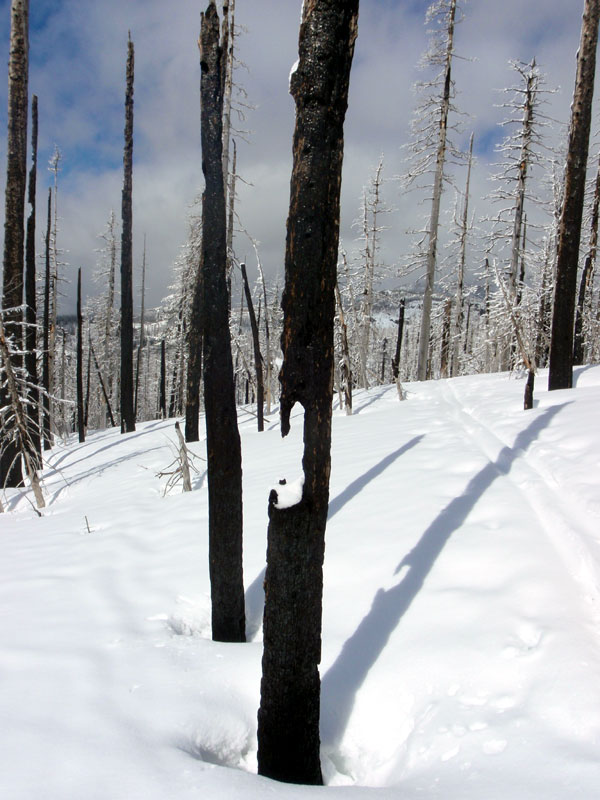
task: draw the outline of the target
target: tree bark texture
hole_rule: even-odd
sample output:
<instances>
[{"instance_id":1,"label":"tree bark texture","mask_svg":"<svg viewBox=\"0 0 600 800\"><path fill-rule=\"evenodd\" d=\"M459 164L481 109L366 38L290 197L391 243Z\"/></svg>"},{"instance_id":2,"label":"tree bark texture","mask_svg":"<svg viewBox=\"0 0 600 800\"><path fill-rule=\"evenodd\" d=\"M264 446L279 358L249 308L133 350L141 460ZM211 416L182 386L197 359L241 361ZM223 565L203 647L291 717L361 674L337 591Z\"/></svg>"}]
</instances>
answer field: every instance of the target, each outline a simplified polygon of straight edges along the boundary
<instances>
[{"instance_id":1,"label":"tree bark texture","mask_svg":"<svg viewBox=\"0 0 600 800\"><path fill-rule=\"evenodd\" d=\"M578 52L576 81L571 116L571 122L565 176L565 188L558 233L558 248L551 337L549 379L548 390L571 388L573 367L574 311L581 230L594 88L596 53L600 12L600 0L585 0L580 48Z\"/></svg>"},{"instance_id":2,"label":"tree bark texture","mask_svg":"<svg viewBox=\"0 0 600 800\"><path fill-rule=\"evenodd\" d=\"M247 275L245 264L241 263L240 265L251 327L255 365L257 393L257 423L259 432L264 431L264 395L263 362L262 355L260 351L259 332Z\"/></svg>"},{"instance_id":3,"label":"tree bark texture","mask_svg":"<svg viewBox=\"0 0 600 800\"><path fill-rule=\"evenodd\" d=\"M202 268L200 264L194 286L187 341L188 347L188 363L186 379L186 407L185 438L186 442L195 442L199 440L200 387L202 371L202 346L203 338L202 319L203 297L203 285Z\"/></svg>"},{"instance_id":4,"label":"tree bark texture","mask_svg":"<svg viewBox=\"0 0 600 800\"><path fill-rule=\"evenodd\" d=\"M281 371L281 429L284 436L290 431L290 412L297 401L304 407L304 485L300 502L288 508L279 508L276 490L269 497L269 517L261 694L258 718L258 773L292 783L322 784L319 753L320 675L323 562L329 491L332 399L333 393L335 288L339 232L339 209L343 152L343 127L358 18L358 0L304 0L299 39L299 63L289 86L297 108L285 260L284 325L282 337L283 363Z\"/></svg>"},{"instance_id":5,"label":"tree bark texture","mask_svg":"<svg viewBox=\"0 0 600 800\"><path fill-rule=\"evenodd\" d=\"M3 289L2 302L4 327L13 368L21 366L21 357L15 354L21 349L22 333L21 329L24 280L24 239L25 235L24 218L27 172L28 62L29 40L28 42L29 0L11 0L11 26L8 74L8 109L7 164L5 195L5 228L3 262ZM22 473L20 459L11 442L2 447L0 458L0 486L16 487L22 484ZM4 406L9 399L5 390L1 390L0 405Z\"/></svg>"},{"instance_id":6,"label":"tree bark texture","mask_svg":"<svg viewBox=\"0 0 600 800\"><path fill-rule=\"evenodd\" d=\"M43 393L42 398L42 417L43 447L45 451L52 447L52 426L50 392L51 388L50 327L50 295L51 291L50 244L52 209L52 190L50 186L48 190L47 213L47 225L45 239L45 255L43 333L42 378Z\"/></svg>"},{"instance_id":7,"label":"tree bark texture","mask_svg":"<svg viewBox=\"0 0 600 800\"><path fill-rule=\"evenodd\" d=\"M82 444L85 440L84 405L83 382L83 322L82 311L81 288L81 267L78 271L77 296L77 340L76 363L76 385L77 407L77 416L78 438Z\"/></svg>"},{"instance_id":8,"label":"tree bark texture","mask_svg":"<svg viewBox=\"0 0 600 800\"><path fill-rule=\"evenodd\" d=\"M428 245L426 275L420 331L417 370L417 380L422 381L427 379L430 342L431 313L437 256L437 247L441 201L446 153L447 128L452 86L451 71L456 8L456 0L451 0L448 23L448 34L445 61L445 68L444 87L440 107L440 118L431 211L428 232Z\"/></svg>"},{"instance_id":9,"label":"tree bark texture","mask_svg":"<svg viewBox=\"0 0 600 800\"><path fill-rule=\"evenodd\" d=\"M576 310L574 336L574 348L573 361L574 365L582 365L584 360L585 341L584 330L584 319L586 300L591 290L598 243L598 228L600 205L600 163L599 163L595 181L594 196L592 205L590 241L583 270L581 276Z\"/></svg>"},{"instance_id":10,"label":"tree bark texture","mask_svg":"<svg viewBox=\"0 0 600 800\"><path fill-rule=\"evenodd\" d=\"M39 392L37 362L37 327L36 266L35 237L36 221L37 146L38 140L38 98L34 94L31 106L32 128L31 138L32 158L28 187L28 200L30 211L27 221L26 234L25 269L25 366L29 384L28 393L30 428L30 436L34 451L37 455L36 462L40 465L41 453L41 437L39 411Z\"/></svg>"},{"instance_id":11,"label":"tree bark texture","mask_svg":"<svg viewBox=\"0 0 600 800\"><path fill-rule=\"evenodd\" d=\"M132 254L132 195L134 76L134 45L130 38L128 42L128 53L126 69L125 123L124 136L124 152L123 159L124 175L122 195L122 235L121 258L121 337L120 382L121 433L135 432L133 364L133 299L132 276L133 271Z\"/></svg>"},{"instance_id":12,"label":"tree bark texture","mask_svg":"<svg viewBox=\"0 0 600 800\"><path fill-rule=\"evenodd\" d=\"M203 197L201 262L204 300L203 373L206 423L209 508L209 563L212 609L212 635L214 640L245 642L245 609L242 560L242 481L241 448L237 420L229 323L227 283L226 216L222 153L223 73L225 56L219 42L219 18L215 3L211 2L202 17L200 39L201 75L201 122L202 166L205 182Z\"/></svg>"}]
</instances>

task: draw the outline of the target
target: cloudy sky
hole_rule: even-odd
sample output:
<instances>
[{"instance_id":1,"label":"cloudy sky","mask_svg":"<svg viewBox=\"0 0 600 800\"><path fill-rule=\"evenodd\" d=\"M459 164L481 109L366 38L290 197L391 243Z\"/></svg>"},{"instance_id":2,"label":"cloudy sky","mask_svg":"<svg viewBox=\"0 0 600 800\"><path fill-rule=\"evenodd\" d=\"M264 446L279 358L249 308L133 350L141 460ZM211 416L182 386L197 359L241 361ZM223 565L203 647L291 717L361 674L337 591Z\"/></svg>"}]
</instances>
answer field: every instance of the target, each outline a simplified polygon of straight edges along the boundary
<instances>
[{"instance_id":1,"label":"cloudy sky","mask_svg":"<svg viewBox=\"0 0 600 800\"><path fill-rule=\"evenodd\" d=\"M44 219L47 187L53 176L44 169L57 145L62 153L59 187L60 245L66 252L64 311L71 311L77 266L83 268L85 293L97 291L91 277L98 258L99 236L113 208L120 214L126 45L129 29L135 46L134 261L137 269L141 263L143 235L147 234L149 303L156 306L167 293L172 274L171 267L187 235L187 214L202 187L199 139L199 64L197 44L200 14L207 0L32 0L30 24L30 92L39 96L40 140L38 180L39 218ZM407 142L415 101L412 85L424 77L416 65L427 44L424 22L426 0L361 0L358 38L353 67L349 109L346 122L341 234L345 245L351 251L358 233L351 225L358 214L361 192L383 153L386 203L395 210L385 220L390 229L383 234L382 256L392 268L411 248L406 230L417 225L418 197L404 193L394 177L405 170L403 144ZM509 59L537 60L550 87L561 87L545 113L567 123L575 76L575 57L579 41L583 0L472 0L464 3L464 21L457 27L455 71L458 107L465 113L463 147L474 130L477 164L472 182L475 211L483 214L494 147L504 134L498 125L505 112L494 106L502 99L497 90L514 82L508 66ZM244 227L260 244L261 261L269 275L282 274L295 106L287 91L290 68L296 59L301 0L236 0L236 20L242 28L238 40L238 56L245 66L236 73L251 106L240 126L249 132L238 144L238 169L246 184L240 187L239 212ZM0 62L7 64L10 2L0 0ZM254 265L250 239L237 235L237 256ZM6 78L0 96L2 131L6 128ZM5 164L5 142L3 138L0 155ZM445 206L450 208L453 196L448 191Z\"/></svg>"}]
</instances>

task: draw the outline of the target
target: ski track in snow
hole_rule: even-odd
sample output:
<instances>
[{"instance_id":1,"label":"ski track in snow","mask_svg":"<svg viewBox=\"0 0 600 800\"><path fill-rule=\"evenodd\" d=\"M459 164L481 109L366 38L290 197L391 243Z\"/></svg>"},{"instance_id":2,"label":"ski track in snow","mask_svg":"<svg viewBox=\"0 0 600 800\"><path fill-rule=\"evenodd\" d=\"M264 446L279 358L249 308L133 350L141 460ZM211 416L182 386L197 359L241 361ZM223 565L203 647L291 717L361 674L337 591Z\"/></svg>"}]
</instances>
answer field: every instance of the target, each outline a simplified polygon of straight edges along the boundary
<instances>
[{"instance_id":1,"label":"ski track in snow","mask_svg":"<svg viewBox=\"0 0 600 800\"><path fill-rule=\"evenodd\" d=\"M394 386L356 392L353 417L334 407L332 482L325 565L322 683L322 759L327 789L280 785L256 776L256 713L259 701L263 583L269 486L281 478L295 479L301 470L302 410L296 406L291 434L282 441L274 413L264 433L257 435L254 417L239 410L244 455L244 557L249 642L240 646L211 642L207 544L207 494L201 461L192 493L163 495L165 479L157 476L172 459L172 421L141 423L137 433L93 432L85 443L56 447L43 479L49 506L38 520L20 493L13 493L0 520L0 762L1 800L188 800L204 797L225 800L317 800L324 797L363 800L553 800L594 800L600 780L600 688L598 498L600 368L590 369L575 392L539 393L535 410L521 411L521 383L498 374L405 385L409 399L400 403Z\"/></svg>"},{"instance_id":2,"label":"ski track in snow","mask_svg":"<svg viewBox=\"0 0 600 800\"><path fill-rule=\"evenodd\" d=\"M596 534L598 528L592 527L580 511L576 501L565 502L565 495L555 478L529 452L529 448L518 447L500 437L491 427L465 408L452 380L439 381L441 399L448 405L451 418L460 425L472 443L479 447L492 462L498 462L498 468L504 472L503 463L506 459L505 450L511 451L515 456L506 469L506 475L526 504L532 508L549 540L558 553L570 576L575 582L582 597L586 615L590 617L591 628L595 633L600 648L600 563L593 550L598 550ZM540 413L531 408L531 414Z\"/></svg>"}]
</instances>

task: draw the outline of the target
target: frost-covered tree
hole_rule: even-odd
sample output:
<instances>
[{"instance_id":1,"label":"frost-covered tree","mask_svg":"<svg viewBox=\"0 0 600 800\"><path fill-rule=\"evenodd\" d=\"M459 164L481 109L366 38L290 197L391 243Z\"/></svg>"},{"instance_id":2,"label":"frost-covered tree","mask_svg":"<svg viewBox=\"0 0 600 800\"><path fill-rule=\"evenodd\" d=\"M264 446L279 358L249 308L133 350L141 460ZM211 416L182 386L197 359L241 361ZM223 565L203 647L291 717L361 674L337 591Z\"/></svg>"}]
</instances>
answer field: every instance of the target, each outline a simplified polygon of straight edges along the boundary
<instances>
[{"instance_id":1,"label":"frost-covered tree","mask_svg":"<svg viewBox=\"0 0 600 800\"><path fill-rule=\"evenodd\" d=\"M431 208L418 252L425 263L425 282L419 344L417 376L419 381L427 378L432 303L437 261L441 203L444 182L446 177L445 168L449 157L460 157L460 152L448 135L449 130L456 127L456 123L449 123L450 114L456 112L454 104L455 88L452 76L452 63L455 52L454 47L455 24L460 20L461 10L456 0L436 0L429 7L426 14L426 20L431 38L431 45L422 58L422 67L434 73L432 78L418 83L416 87L419 97L419 101L412 124L412 140L410 144L411 162L409 170L405 176L405 182L408 187L427 187L431 193Z\"/></svg>"}]
</instances>

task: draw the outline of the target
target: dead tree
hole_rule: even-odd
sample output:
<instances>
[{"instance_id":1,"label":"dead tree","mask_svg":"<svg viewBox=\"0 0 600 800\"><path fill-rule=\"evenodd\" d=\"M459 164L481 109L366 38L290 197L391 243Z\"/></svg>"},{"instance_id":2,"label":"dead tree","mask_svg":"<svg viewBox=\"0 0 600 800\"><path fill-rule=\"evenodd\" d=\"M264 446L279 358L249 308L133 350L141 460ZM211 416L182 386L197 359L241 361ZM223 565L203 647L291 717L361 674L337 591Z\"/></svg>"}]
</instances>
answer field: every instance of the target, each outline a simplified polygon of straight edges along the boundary
<instances>
[{"instance_id":1,"label":"dead tree","mask_svg":"<svg viewBox=\"0 0 600 800\"><path fill-rule=\"evenodd\" d=\"M598 228L600 205L600 161L599 163L595 182L591 218L591 229L587 255L581 275L576 310L574 336L574 350L573 361L574 365L580 365L584 363L585 338L584 331L584 320L586 301L591 292L598 245Z\"/></svg>"},{"instance_id":2,"label":"dead tree","mask_svg":"<svg viewBox=\"0 0 600 800\"><path fill-rule=\"evenodd\" d=\"M132 183L133 161L134 49L133 42L129 36L126 72L125 121L123 162L124 172L122 199L122 234L121 257L121 346L120 369L120 391L121 433L135 432L134 388L133 375L133 300L132 277L133 268L132 253Z\"/></svg>"},{"instance_id":3,"label":"dead tree","mask_svg":"<svg viewBox=\"0 0 600 800\"><path fill-rule=\"evenodd\" d=\"M209 509L209 559L212 611L212 635L214 640L245 642L245 611L242 562L242 487L241 446L238 428L229 325L229 307L227 287L226 216L222 153L223 87L224 52L219 40L219 16L213 0L201 18L200 48L201 68L201 126L202 166L205 182L202 207L202 230L211 234L202 236L201 263L203 275L203 368L207 450L207 462Z\"/></svg>"},{"instance_id":4,"label":"dead tree","mask_svg":"<svg viewBox=\"0 0 600 800\"><path fill-rule=\"evenodd\" d=\"M552 323L548 390L571 388L573 368L573 337L576 285L587 165L594 85L596 53L600 12L600 0L585 0L580 47L577 58L577 70L566 164L564 196L559 225L555 290Z\"/></svg>"},{"instance_id":5,"label":"dead tree","mask_svg":"<svg viewBox=\"0 0 600 800\"><path fill-rule=\"evenodd\" d=\"M78 270L77 295L77 339L76 362L76 386L77 408L77 418L78 438L80 443L85 442L85 436L83 380L83 324L81 294L81 267Z\"/></svg>"},{"instance_id":6,"label":"dead tree","mask_svg":"<svg viewBox=\"0 0 600 800\"><path fill-rule=\"evenodd\" d=\"M24 274L24 217L27 174L28 60L29 43L28 38L29 0L11 0L11 24L8 78L8 113L7 166L5 196L5 229L3 263L3 292L2 296L3 322L7 338L12 344L9 349L13 368L21 366L22 335ZM0 486L16 487L22 484L22 472L20 460L11 442L5 442L0 457ZM8 402L7 390L4 386L0 391L0 407Z\"/></svg>"},{"instance_id":7,"label":"dead tree","mask_svg":"<svg viewBox=\"0 0 600 800\"><path fill-rule=\"evenodd\" d=\"M43 327L42 380L43 393L42 400L42 418L43 450L49 450L52 445L52 425L50 392L51 394L51 370L52 362L50 353L51 301L51 275L50 246L52 211L52 189L50 186L48 190L47 215L47 225L45 239L45 257Z\"/></svg>"},{"instance_id":8,"label":"dead tree","mask_svg":"<svg viewBox=\"0 0 600 800\"><path fill-rule=\"evenodd\" d=\"M30 434L34 449L37 454L38 464L41 459L41 444L39 410L39 390L37 360L37 316L35 235L36 229L36 194L37 172L38 114L38 97L33 94L31 106L32 130L31 136L32 160L29 176L28 191L28 200L30 211L27 221L26 234L25 267L25 366L28 382L28 401L32 423Z\"/></svg>"},{"instance_id":9,"label":"dead tree","mask_svg":"<svg viewBox=\"0 0 600 800\"><path fill-rule=\"evenodd\" d=\"M265 583L264 641L260 708L258 714L258 773L291 783L322 784L319 750L320 682L318 666L321 654L323 563L329 490L334 354L335 288L339 233L339 210L343 148L343 127L358 18L358 0L304 0L300 30L298 67L291 76L290 89L296 105L296 116L285 263L285 288L282 300L284 327L282 337L283 363L280 374L281 392L281 430L284 437L290 430L290 412L297 401L304 407L303 489L299 501L287 507L275 489L270 494L267 563Z\"/></svg>"},{"instance_id":10,"label":"dead tree","mask_svg":"<svg viewBox=\"0 0 600 800\"><path fill-rule=\"evenodd\" d=\"M255 365L257 397L257 423L259 432L264 431L264 391L263 368L263 358L260 350L259 333L257 321L247 276L246 268L244 263L240 263L240 269L242 274L244 289L251 327Z\"/></svg>"},{"instance_id":11,"label":"dead tree","mask_svg":"<svg viewBox=\"0 0 600 800\"><path fill-rule=\"evenodd\" d=\"M451 73L454 50L454 34L457 4L456 0L444 0L440 3L433 3L428 12L428 20L438 15L444 27L442 37L428 57L434 65L442 64L443 70L439 79L439 94L429 99L427 111L437 117L437 135L431 209L427 230L427 242L426 273L418 352L417 379L421 381L426 379L429 355L432 301L436 268L438 235L441 203L447 147L448 120L454 89Z\"/></svg>"}]
</instances>

